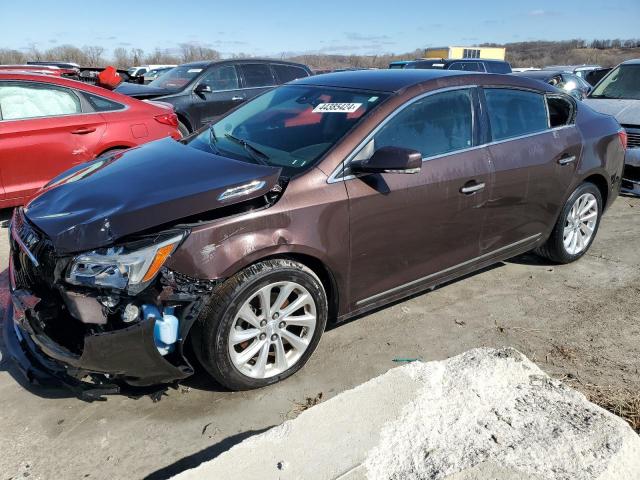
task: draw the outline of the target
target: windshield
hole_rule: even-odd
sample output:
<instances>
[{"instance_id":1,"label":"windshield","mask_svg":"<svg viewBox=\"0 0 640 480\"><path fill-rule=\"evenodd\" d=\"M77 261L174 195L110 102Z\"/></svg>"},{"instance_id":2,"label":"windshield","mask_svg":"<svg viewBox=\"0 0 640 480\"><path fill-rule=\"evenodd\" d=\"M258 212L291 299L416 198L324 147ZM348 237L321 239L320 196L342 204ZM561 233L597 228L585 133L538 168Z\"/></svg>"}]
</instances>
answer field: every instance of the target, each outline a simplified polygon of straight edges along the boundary
<instances>
[{"instance_id":1,"label":"windshield","mask_svg":"<svg viewBox=\"0 0 640 480\"><path fill-rule=\"evenodd\" d=\"M245 104L189 141L189 146L242 160L282 167L285 175L290 176L308 169L376 106L386 98L388 94L314 86L288 85L272 90Z\"/></svg>"},{"instance_id":2,"label":"windshield","mask_svg":"<svg viewBox=\"0 0 640 480\"><path fill-rule=\"evenodd\" d=\"M640 64L630 64L626 65L620 65L610 72L595 88L589 98L616 99L629 99L640 100Z\"/></svg>"},{"instance_id":3,"label":"windshield","mask_svg":"<svg viewBox=\"0 0 640 480\"><path fill-rule=\"evenodd\" d=\"M149 83L149 86L155 87L177 92L181 90L203 71L202 67L184 65L173 68Z\"/></svg>"}]
</instances>

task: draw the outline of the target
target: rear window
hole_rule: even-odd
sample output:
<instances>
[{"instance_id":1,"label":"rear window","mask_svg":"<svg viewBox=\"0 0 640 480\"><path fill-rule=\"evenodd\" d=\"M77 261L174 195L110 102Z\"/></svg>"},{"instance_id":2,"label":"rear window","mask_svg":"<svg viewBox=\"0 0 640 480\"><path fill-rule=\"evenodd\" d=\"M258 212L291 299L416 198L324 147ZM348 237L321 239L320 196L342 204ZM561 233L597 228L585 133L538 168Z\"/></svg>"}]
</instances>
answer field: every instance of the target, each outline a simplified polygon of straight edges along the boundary
<instances>
[{"instance_id":1,"label":"rear window","mask_svg":"<svg viewBox=\"0 0 640 480\"><path fill-rule=\"evenodd\" d=\"M511 138L543 131L548 128L546 105L544 96L534 92L501 88L484 90L493 141Z\"/></svg>"},{"instance_id":2,"label":"rear window","mask_svg":"<svg viewBox=\"0 0 640 480\"><path fill-rule=\"evenodd\" d=\"M0 114L4 120L13 120L78 114L82 112L80 100L77 95L69 89L45 84L13 82L0 83Z\"/></svg>"},{"instance_id":3,"label":"rear window","mask_svg":"<svg viewBox=\"0 0 640 480\"><path fill-rule=\"evenodd\" d=\"M271 86L275 85L276 83L270 68L269 64L242 64L240 67L243 73L245 81L245 87L250 88L256 87Z\"/></svg>"},{"instance_id":4,"label":"rear window","mask_svg":"<svg viewBox=\"0 0 640 480\"><path fill-rule=\"evenodd\" d=\"M504 74L513 73L509 63L505 62L486 62L485 65L486 71L490 73Z\"/></svg>"},{"instance_id":5,"label":"rear window","mask_svg":"<svg viewBox=\"0 0 640 480\"><path fill-rule=\"evenodd\" d=\"M107 99L93 94L84 93L87 100L94 110L98 112L104 112L120 110L124 109L125 105Z\"/></svg>"},{"instance_id":6,"label":"rear window","mask_svg":"<svg viewBox=\"0 0 640 480\"><path fill-rule=\"evenodd\" d=\"M302 68L295 66L288 65L274 64L272 66L277 76L280 83L286 83L295 79L307 77L308 73Z\"/></svg>"},{"instance_id":7,"label":"rear window","mask_svg":"<svg viewBox=\"0 0 640 480\"><path fill-rule=\"evenodd\" d=\"M473 71L484 72L484 66L479 62L452 62L449 67L450 70Z\"/></svg>"}]
</instances>

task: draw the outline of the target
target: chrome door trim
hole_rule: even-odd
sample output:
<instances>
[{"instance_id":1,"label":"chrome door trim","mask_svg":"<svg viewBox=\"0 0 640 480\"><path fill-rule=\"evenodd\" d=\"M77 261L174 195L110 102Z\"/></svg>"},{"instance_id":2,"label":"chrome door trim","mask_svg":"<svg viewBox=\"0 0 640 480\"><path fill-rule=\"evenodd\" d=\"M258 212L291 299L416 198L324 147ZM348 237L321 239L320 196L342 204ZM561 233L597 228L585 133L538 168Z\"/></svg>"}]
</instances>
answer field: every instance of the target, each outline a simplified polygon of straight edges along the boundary
<instances>
[{"instance_id":1,"label":"chrome door trim","mask_svg":"<svg viewBox=\"0 0 640 480\"><path fill-rule=\"evenodd\" d=\"M543 233L539 233L518 241L479 256L437 272L433 273L409 282L371 296L356 302L357 305L368 303L374 300L391 294L434 278L453 271L471 264L488 258L496 254L517 246L530 242L541 237Z\"/></svg>"},{"instance_id":2,"label":"chrome door trim","mask_svg":"<svg viewBox=\"0 0 640 480\"><path fill-rule=\"evenodd\" d=\"M558 162L561 165L565 165L573 162L576 160L576 156L574 154L573 156L565 157L559 159Z\"/></svg>"},{"instance_id":3,"label":"chrome door trim","mask_svg":"<svg viewBox=\"0 0 640 480\"><path fill-rule=\"evenodd\" d=\"M466 187L462 187L460 190L461 193L467 194L474 193L481 190L485 188L485 183L480 183Z\"/></svg>"}]
</instances>

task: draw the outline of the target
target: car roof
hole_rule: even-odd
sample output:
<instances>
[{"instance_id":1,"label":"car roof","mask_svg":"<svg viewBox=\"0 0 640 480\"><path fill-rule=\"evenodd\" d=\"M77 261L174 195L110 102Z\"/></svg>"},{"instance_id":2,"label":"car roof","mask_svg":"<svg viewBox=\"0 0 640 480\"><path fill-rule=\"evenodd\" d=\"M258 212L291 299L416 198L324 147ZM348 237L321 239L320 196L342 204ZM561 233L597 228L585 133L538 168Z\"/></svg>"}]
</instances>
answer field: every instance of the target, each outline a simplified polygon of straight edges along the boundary
<instances>
[{"instance_id":1,"label":"car roof","mask_svg":"<svg viewBox=\"0 0 640 480\"><path fill-rule=\"evenodd\" d=\"M465 76L471 73L454 70L429 70L381 69L379 70L367 70L336 72L302 78L295 81L296 86L301 84L343 88L352 88L382 92L396 92L405 88L439 78Z\"/></svg>"},{"instance_id":2,"label":"car roof","mask_svg":"<svg viewBox=\"0 0 640 480\"><path fill-rule=\"evenodd\" d=\"M640 59L632 59L628 60L621 63L625 65L630 64L640 64Z\"/></svg>"},{"instance_id":3,"label":"car roof","mask_svg":"<svg viewBox=\"0 0 640 480\"><path fill-rule=\"evenodd\" d=\"M234 63L259 63L282 64L295 66L302 67L308 70L307 66L303 64L281 60L272 59L254 58L245 58L241 59L224 59L218 60L198 61L185 63L178 66L186 66L198 68L206 68L210 66L215 64Z\"/></svg>"},{"instance_id":4,"label":"car roof","mask_svg":"<svg viewBox=\"0 0 640 480\"><path fill-rule=\"evenodd\" d=\"M571 73L560 70L530 70L528 71L518 72L514 72L513 75L530 78L541 79L549 79L557 75L560 75L564 73Z\"/></svg>"},{"instance_id":5,"label":"car roof","mask_svg":"<svg viewBox=\"0 0 640 480\"><path fill-rule=\"evenodd\" d=\"M0 66L0 80L9 81L29 81L45 83L67 87L95 94L106 98L115 99L120 102L129 104L130 101L135 99L119 93L97 86L77 80L40 73L28 71L20 71L2 70L2 66Z\"/></svg>"}]
</instances>

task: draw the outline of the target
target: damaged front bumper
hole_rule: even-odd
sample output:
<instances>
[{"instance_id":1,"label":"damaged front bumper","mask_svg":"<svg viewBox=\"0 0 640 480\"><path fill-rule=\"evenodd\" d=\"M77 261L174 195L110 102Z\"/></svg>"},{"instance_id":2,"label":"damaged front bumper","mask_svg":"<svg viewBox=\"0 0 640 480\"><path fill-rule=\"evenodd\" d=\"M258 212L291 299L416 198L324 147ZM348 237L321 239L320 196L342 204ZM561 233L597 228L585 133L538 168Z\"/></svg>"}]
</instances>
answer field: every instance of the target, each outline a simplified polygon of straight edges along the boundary
<instances>
[{"instance_id":1,"label":"damaged front bumper","mask_svg":"<svg viewBox=\"0 0 640 480\"><path fill-rule=\"evenodd\" d=\"M189 331L202 307L206 302L214 283L187 278L164 268L153 283L137 295L74 287L60 280L63 267L45 238L21 216L14 226L15 216L11 226L11 251L9 261L9 280L12 302L4 322L6 342L14 359L29 381L39 383L60 382L79 391L97 395L117 392L122 384L139 387L171 383L193 375L193 369L184 354L183 348ZM166 319L169 315L174 320L172 345L159 344ZM133 319L125 321L123 313L126 306L138 306L142 313Z\"/></svg>"},{"instance_id":2,"label":"damaged front bumper","mask_svg":"<svg viewBox=\"0 0 640 480\"><path fill-rule=\"evenodd\" d=\"M36 360L35 369L40 370L44 367L57 377L65 376L80 380L92 374L106 374L105 379L121 380L133 386L146 386L170 382L188 377L192 374L193 370L185 359L182 365L173 365L159 353L154 342L155 318L143 319L131 326L117 330L85 335L82 353L74 353L50 338L40 327L41 322L36 307L40 300L28 291L18 290L12 292L12 315L10 320L19 343L28 358Z\"/></svg>"}]
</instances>

